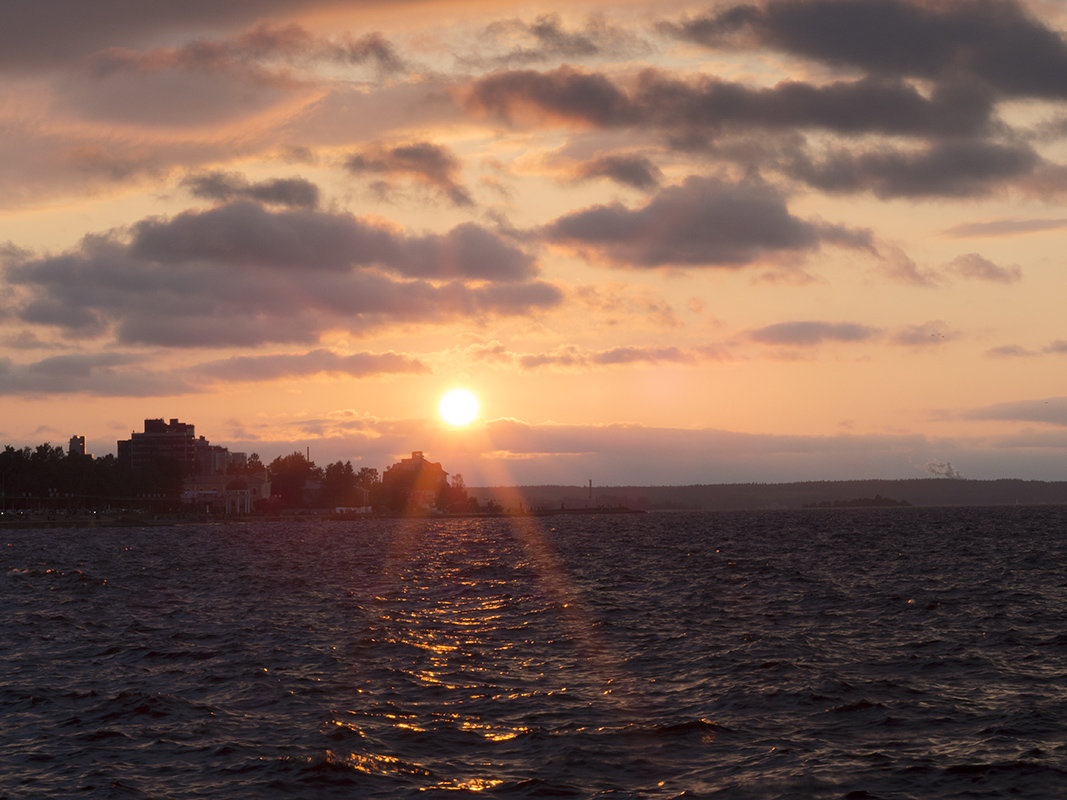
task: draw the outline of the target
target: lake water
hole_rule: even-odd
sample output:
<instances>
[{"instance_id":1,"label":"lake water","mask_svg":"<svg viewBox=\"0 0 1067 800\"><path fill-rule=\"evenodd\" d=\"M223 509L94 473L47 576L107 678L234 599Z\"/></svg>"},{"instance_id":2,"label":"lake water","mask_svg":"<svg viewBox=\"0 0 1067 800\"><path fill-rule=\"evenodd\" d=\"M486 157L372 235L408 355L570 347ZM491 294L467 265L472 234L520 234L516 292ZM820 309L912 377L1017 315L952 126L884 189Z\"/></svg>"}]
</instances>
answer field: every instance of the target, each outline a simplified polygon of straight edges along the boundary
<instances>
[{"instance_id":1,"label":"lake water","mask_svg":"<svg viewBox=\"0 0 1067 800\"><path fill-rule=\"evenodd\" d=\"M464 798L1054 798L1067 796L1067 508L989 509L910 509L577 516L528 519L266 523L198 526L0 531L0 798Z\"/></svg>"}]
</instances>

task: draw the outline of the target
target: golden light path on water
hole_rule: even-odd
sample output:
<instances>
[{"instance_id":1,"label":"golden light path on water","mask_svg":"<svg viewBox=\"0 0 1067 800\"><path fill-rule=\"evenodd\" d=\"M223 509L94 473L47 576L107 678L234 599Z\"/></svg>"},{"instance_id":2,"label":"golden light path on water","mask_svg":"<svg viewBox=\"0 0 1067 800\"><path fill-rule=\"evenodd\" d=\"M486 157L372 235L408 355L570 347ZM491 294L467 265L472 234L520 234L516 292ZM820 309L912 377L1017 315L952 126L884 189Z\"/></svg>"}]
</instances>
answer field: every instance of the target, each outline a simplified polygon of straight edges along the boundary
<instances>
[{"instance_id":1,"label":"golden light path on water","mask_svg":"<svg viewBox=\"0 0 1067 800\"><path fill-rule=\"evenodd\" d=\"M540 517L515 517L486 519L400 519L383 562L371 605L373 645L394 652L384 696L404 697L403 705L388 705L376 721L399 731L425 735L459 731L495 744L506 743L543 726L508 708L536 708L535 716L563 705L595 707L602 725L591 730L602 733L605 712L617 731L635 723L644 704L640 682L629 675L613 648L595 632L595 622L549 540ZM500 773L506 761L480 760L475 774L438 779L428 789L485 791L520 776ZM349 767L368 774L395 775L400 769L433 781L433 764L408 764L386 752L375 755L352 753L340 756ZM366 665L353 663L354 680L374 688L361 689L373 707L383 675L365 675ZM514 568L535 576L533 583L513 580ZM545 628L559 631L556 642L540 640ZM358 725L358 721L337 720L336 726ZM425 691L426 699L409 699Z\"/></svg>"}]
</instances>

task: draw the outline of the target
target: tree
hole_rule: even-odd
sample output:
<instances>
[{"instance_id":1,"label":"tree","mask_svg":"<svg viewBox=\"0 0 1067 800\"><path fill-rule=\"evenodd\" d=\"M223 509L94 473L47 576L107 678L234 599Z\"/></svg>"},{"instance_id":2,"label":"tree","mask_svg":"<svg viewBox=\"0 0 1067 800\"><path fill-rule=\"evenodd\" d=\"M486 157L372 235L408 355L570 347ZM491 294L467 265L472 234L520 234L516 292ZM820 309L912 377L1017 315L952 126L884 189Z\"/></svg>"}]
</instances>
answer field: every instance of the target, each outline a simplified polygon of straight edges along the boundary
<instances>
[{"instance_id":1,"label":"tree","mask_svg":"<svg viewBox=\"0 0 1067 800\"><path fill-rule=\"evenodd\" d=\"M292 507L305 507L305 488L310 480L323 480L323 471L298 451L284 457L280 456L272 461L269 468L271 473L272 493L280 496L284 505Z\"/></svg>"},{"instance_id":2,"label":"tree","mask_svg":"<svg viewBox=\"0 0 1067 800\"><path fill-rule=\"evenodd\" d=\"M469 511L468 496L462 475L458 473L452 477L450 486L447 482L441 487L437 504L439 508L454 512Z\"/></svg>"},{"instance_id":3,"label":"tree","mask_svg":"<svg viewBox=\"0 0 1067 800\"><path fill-rule=\"evenodd\" d=\"M335 507L357 505L354 501L353 495L356 484L356 476L350 461L344 462L338 461L328 465L325 469L323 481L323 502L328 506Z\"/></svg>"},{"instance_id":4,"label":"tree","mask_svg":"<svg viewBox=\"0 0 1067 800\"><path fill-rule=\"evenodd\" d=\"M356 475L356 485L369 490L373 488L379 484L381 480L377 469L374 468L362 467Z\"/></svg>"}]
</instances>

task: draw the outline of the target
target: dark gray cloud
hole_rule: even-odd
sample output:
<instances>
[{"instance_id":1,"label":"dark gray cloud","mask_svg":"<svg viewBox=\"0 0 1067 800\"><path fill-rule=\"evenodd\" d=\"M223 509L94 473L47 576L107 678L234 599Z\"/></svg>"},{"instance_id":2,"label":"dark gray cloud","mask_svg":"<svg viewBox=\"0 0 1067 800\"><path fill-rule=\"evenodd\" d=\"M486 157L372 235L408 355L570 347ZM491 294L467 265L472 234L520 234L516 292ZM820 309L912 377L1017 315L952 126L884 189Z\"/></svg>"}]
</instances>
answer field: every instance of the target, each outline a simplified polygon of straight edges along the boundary
<instances>
[{"instance_id":1,"label":"dark gray cloud","mask_svg":"<svg viewBox=\"0 0 1067 800\"><path fill-rule=\"evenodd\" d=\"M601 74L563 67L545 72L518 70L494 73L472 81L461 95L467 112L495 117L512 124L567 125L605 129L643 129L660 136L675 149L707 152L752 169L775 169L827 192L873 192L881 197L920 196L959 196L985 193L1014 182L1039 193L1062 191L1062 179L1052 177L1049 165L1026 143L1004 137L1007 128L995 118L994 96L975 80L957 79L942 81L927 92L893 77L868 77L817 85L789 80L769 88L751 87L713 77L683 78L651 68L625 84ZM822 131L845 137L869 137L861 144L837 145L818 157L810 151L804 134ZM912 148L870 138L882 136L917 140ZM753 142L748 139L759 131L773 137L773 142Z\"/></svg>"},{"instance_id":2,"label":"dark gray cloud","mask_svg":"<svg viewBox=\"0 0 1067 800\"><path fill-rule=\"evenodd\" d=\"M1010 0L961 0L939 3L902 0L773 0L762 4L739 4L664 27L678 36L717 48L730 45L746 48L764 46L838 66L856 68L878 76L904 76L935 80L967 75L982 81L1004 95L1067 98L1067 85L1061 77L1067 73L1067 48L1061 35L1030 15L1021 3Z\"/></svg>"},{"instance_id":3,"label":"dark gray cloud","mask_svg":"<svg viewBox=\"0 0 1067 800\"><path fill-rule=\"evenodd\" d=\"M579 71L567 65L548 72L525 70L497 72L473 81L465 91L463 101L467 111L499 117L510 122L548 117L564 121L607 127L635 124L642 121L642 117L629 96L604 75Z\"/></svg>"},{"instance_id":4,"label":"dark gray cloud","mask_svg":"<svg viewBox=\"0 0 1067 800\"><path fill-rule=\"evenodd\" d=\"M606 178L621 184L644 190L654 189L659 185L662 175L658 167L648 158L636 155L602 155L578 165L574 172L577 180L589 180L599 178Z\"/></svg>"},{"instance_id":5,"label":"dark gray cloud","mask_svg":"<svg viewBox=\"0 0 1067 800\"><path fill-rule=\"evenodd\" d=\"M817 162L804 155L799 155L783 166L785 173L823 191L847 193L869 191L882 198L933 196L968 196L987 193L1003 185L1029 176L1044 162L1029 146L974 140L953 140L938 142L914 151L905 151L883 148L856 154L846 150L836 150Z\"/></svg>"},{"instance_id":6,"label":"dark gray cloud","mask_svg":"<svg viewBox=\"0 0 1067 800\"><path fill-rule=\"evenodd\" d=\"M203 363L193 368L193 373L221 381L261 381L324 374L336 374L354 377L363 377L385 374L408 374L428 372L428 367L417 359L399 353L360 353L343 355L322 348L300 354L275 354L256 356L240 356Z\"/></svg>"},{"instance_id":7,"label":"dark gray cloud","mask_svg":"<svg viewBox=\"0 0 1067 800\"><path fill-rule=\"evenodd\" d=\"M271 211L251 202L237 202L204 211L188 211L168 219L149 218L134 225L129 254L163 264L214 262L222 264L307 271L345 271L357 267L375 266L408 277L517 281L532 277L537 272L533 259L500 236L473 223L461 224L447 233L407 236L349 214L293 210Z\"/></svg>"},{"instance_id":8,"label":"dark gray cloud","mask_svg":"<svg viewBox=\"0 0 1067 800\"><path fill-rule=\"evenodd\" d=\"M869 133L918 136L976 134L989 125L993 108L992 98L977 85L960 82L937 87L928 98L903 82L869 78L818 86L790 80L771 88L753 88L715 78L681 80L657 70L644 70L632 91L625 90L604 75L563 67L547 72L520 70L494 73L471 82L464 100L469 110L516 122L529 118L546 118L601 127L652 127L689 137L712 137L723 131L754 128L789 131L799 128L821 129L844 134Z\"/></svg>"},{"instance_id":9,"label":"dark gray cloud","mask_svg":"<svg viewBox=\"0 0 1067 800\"><path fill-rule=\"evenodd\" d=\"M438 189L459 206L468 206L473 204L470 194L459 179L462 168L460 160L448 149L429 142L417 142L391 147L380 146L350 155L345 162L346 169L355 174L369 173L406 176Z\"/></svg>"},{"instance_id":10,"label":"dark gray cloud","mask_svg":"<svg viewBox=\"0 0 1067 800\"><path fill-rule=\"evenodd\" d=\"M645 70L632 100L642 117L670 129L680 125L713 134L721 130L759 128L771 130L822 129L843 134L875 133L912 136L976 134L988 126L993 109L992 97L980 87L962 82L936 87L929 97L903 82L870 78L819 85L787 80L770 88L753 88L715 78L680 80L658 71Z\"/></svg>"},{"instance_id":11,"label":"dark gray cloud","mask_svg":"<svg viewBox=\"0 0 1067 800\"><path fill-rule=\"evenodd\" d=\"M194 196L228 203L235 200L253 200L261 203L313 210L319 206L319 189L314 183L302 178L273 179L257 182L250 182L240 173L214 171L192 175L182 183Z\"/></svg>"},{"instance_id":12,"label":"dark gray cloud","mask_svg":"<svg viewBox=\"0 0 1067 800\"><path fill-rule=\"evenodd\" d=\"M21 252L8 255L5 272L8 283L19 288L20 299L12 312L25 322L54 326L70 335L114 335L123 343L180 346L249 346L270 342L314 342L325 329L361 330L401 322L441 322L458 318L528 313L558 305L563 295L556 287L533 279L537 271L532 258L496 234L468 222L442 234L406 235L345 214L290 210L270 211L252 203L236 203L204 211L142 220L125 235L115 233L86 237L79 247L61 254L36 257Z\"/></svg>"},{"instance_id":13,"label":"dark gray cloud","mask_svg":"<svg viewBox=\"0 0 1067 800\"><path fill-rule=\"evenodd\" d=\"M976 253L968 253L955 258L946 266L946 270L950 272L965 278L1001 283L1014 283L1022 280L1022 269L1017 265L1002 267Z\"/></svg>"},{"instance_id":14,"label":"dark gray cloud","mask_svg":"<svg viewBox=\"0 0 1067 800\"><path fill-rule=\"evenodd\" d=\"M167 372L161 372L145 367L143 357L113 352L71 353L53 356L33 362L17 364L6 358L0 360L0 395L15 396L74 395L79 394L107 397L144 397L188 394L198 391L195 386Z\"/></svg>"},{"instance_id":15,"label":"dark gray cloud","mask_svg":"<svg viewBox=\"0 0 1067 800\"><path fill-rule=\"evenodd\" d=\"M799 254L814 251L827 237L837 243L870 245L869 236L861 232L850 238L843 230L807 222L791 215L781 195L772 187L759 183L729 183L715 178L689 177L683 184L664 189L644 207L632 210L618 204L596 206L560 217L545 228L542 235L549 241L575 248L616 265L632 267L687 266L740 267L762 258L783 254Z\"/></svg>"},{"instance_id":16,"label":"dark gray cloud","mask_svg":"<svg viewBox=\"0 0 1067 800\"><path fill-rule=\"evenodd\" d=\"M869 341L882 334L878 329L856 323L837 323L821 321L792 321L769 325L749 332L747 338L762 344L797 346L815 346L828 341L852 343Z\"/></svg>"}]
</instances>

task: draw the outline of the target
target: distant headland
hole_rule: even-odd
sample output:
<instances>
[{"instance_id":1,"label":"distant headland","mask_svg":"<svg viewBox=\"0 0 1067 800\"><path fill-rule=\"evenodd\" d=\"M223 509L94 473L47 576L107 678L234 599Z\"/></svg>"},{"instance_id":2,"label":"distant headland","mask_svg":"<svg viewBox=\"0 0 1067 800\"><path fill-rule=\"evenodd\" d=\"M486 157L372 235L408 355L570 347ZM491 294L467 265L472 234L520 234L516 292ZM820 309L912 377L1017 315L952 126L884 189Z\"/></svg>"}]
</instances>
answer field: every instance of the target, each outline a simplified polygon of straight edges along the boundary
<instances>
[{"instance_id":1,"label":"distant headland","mask_svg":"<svg viewBox=\"0 0 1067 800\"><path fill-rule=\"evenodd\" d=\"M591 488L584 486L552 485L509 487L467 487L470 494L478 499L494 497L508 505L523 504L527 507L623 507L646 510L758 510L815 508L950 506L1067 505L1067 483L1014 479L980 480L953 478L917 478L913 479L877 479L772 483L702 484L680 486L610 486Z\"/></svg>"}]
</instances>

